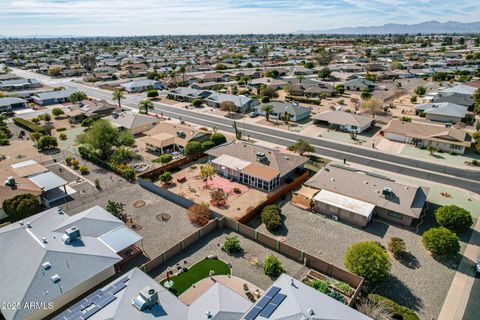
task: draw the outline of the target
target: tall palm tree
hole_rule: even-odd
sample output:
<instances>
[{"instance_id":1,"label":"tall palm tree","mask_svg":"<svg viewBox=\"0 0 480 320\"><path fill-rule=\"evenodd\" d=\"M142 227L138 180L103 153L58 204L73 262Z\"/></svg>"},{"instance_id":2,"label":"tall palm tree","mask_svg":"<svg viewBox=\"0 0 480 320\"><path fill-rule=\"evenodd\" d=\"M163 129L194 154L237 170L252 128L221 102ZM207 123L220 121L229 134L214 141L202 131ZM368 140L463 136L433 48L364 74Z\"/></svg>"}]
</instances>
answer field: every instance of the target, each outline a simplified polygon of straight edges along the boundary
<instances>
[{"instance_id":1,"label":"tall palm tree","mask_svg":"<svg viewBox=\"0 0 480 320\"><path fill-rule=\"evenodd\" d=\"M174 87L175 86L177 86L176 76L176 72L175 71L171 71L169 74L172 79Z\"/></svg>"},{"instance_id":2,"label":"tall palm tree","mask_svg":"<svg viewBox=\"0 0 480 320\"><path fill-rule=\"evenodd\" d=\"M152 101L147 98L147 99L142 100L139 104L139 112L142 113L147 114L148 116L148 111L154 109L154 105L153 105Z\"/></svg>"},{"instance_id":3,"label":"tall palm tree","mask_svg":"<svg viewBox=\"0 0 480 320\"><path fill-rule=\"evenodd\" d=\"M299 75L296 77L299 81L299 83L303 83L302 82L305 78L306 77L302 75Z\"/></svg>"},{"instance_id":4,"label":"tall palm tree","mask_svg":"<svg viewBox=\"0 0 480 320\"><path fill-rule=\"evenodd\" d=\"M179 70L179 71L182 75L182 84L185 84L185 76L186 70L185 66L182 65Z\"/></svg>"},{"instance_id":5,"label":"tall palm tree","mask_svg":"<svg viewBox=\"0 0 480 320\"><path fill-rule=\"evenodd\" d=\"M262 111L266 112L265 113L265 117L268 122L269 120L269 116L270 114L273 110L273 106L271 105L263 105L262 107Z\"/></svg>"},{"instance_id":6,"label":"tall palm tree","mask_svg":"<svg viewBox=\"0 0 480 320\"><path fill-rule=\"evenodd\" d=\"M112 100L117 101L119 108L121 108L121 100L126 98L123 92L123 91L116 89L112 94Z\"/></svg>"}]
</instances>

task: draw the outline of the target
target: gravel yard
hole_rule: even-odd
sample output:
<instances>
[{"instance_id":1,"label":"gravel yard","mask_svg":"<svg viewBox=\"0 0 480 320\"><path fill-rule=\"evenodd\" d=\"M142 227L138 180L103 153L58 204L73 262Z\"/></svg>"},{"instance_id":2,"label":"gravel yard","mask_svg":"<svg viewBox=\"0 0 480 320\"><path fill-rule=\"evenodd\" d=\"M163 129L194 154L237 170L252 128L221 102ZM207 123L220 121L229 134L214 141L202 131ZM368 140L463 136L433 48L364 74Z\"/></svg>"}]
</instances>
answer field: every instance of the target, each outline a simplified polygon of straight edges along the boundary
<instances>
[{"instance_id":1,"label":"gravel yard","mask_svg":"<svg viewBox=\"0 0 480 320\"><path fill-rule=\"evenodd\" d=\"M438 316L456 270L461 258L460 254L454 261L440 262L431 257L421 244L421 234L434 224L433 214L430 214L421 226L418 233L413 230L404 229L377 221L370 223L366 229L357 228L301 209L288 203L283 206L282 212L284 216L285 227L280 230L277 235L286 236L286 243L316 255L323 259L340 267L344 267L343 260L344 253L349 246L357 242L371 240L378 241L384 245L393 236L400 237L405 240L409 254L408 261L400 262L392 258L391 278L377 288L377 292L417 311L422 319L432 319ZM269 233L258 217L250 221L249 225L262 232ZM461 241L462 253L465 247L465 241ZM465 235L461 238L468 239L470 235Z\"/></svg>"}]
</instances>

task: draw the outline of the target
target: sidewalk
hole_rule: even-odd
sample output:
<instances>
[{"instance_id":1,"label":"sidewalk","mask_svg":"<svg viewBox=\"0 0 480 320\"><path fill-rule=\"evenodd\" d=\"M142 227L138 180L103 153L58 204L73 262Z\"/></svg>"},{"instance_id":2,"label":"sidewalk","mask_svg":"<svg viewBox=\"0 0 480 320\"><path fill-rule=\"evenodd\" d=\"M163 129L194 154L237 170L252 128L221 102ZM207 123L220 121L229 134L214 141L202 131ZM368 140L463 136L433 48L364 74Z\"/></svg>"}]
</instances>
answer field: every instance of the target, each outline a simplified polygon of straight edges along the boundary
<instances>
[{"instance_id":1,"label":"sidewalk","mask_svg":"<svg viewBox=\"0 0 480 320\"><path fill-rule=\"evenodd\" d=\"M472 262L476 261L480 254L480 247L474 244L480 242L480 219L478 219L474 227L474 231L466 248L464 253L464 257L455 275L440 313L438 320L450 320L475 319L478 314L478 308L467 309L467 305L469 301L470 296L474 294L472 291L473 286L476 280ZM478 290L477 287L473 290Z\"/></svg>"}]
</instances>

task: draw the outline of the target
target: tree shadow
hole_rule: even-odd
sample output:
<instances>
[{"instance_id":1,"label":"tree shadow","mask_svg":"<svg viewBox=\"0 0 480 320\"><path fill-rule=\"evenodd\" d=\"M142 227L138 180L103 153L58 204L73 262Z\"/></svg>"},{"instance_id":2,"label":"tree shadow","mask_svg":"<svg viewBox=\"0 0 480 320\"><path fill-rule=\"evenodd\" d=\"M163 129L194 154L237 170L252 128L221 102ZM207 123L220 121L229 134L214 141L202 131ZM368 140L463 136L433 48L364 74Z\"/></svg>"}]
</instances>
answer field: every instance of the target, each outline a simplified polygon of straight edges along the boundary
<instances>
[{"instance_id":1,"label":"tree shadow","mask_svg":"<svg viewBox=\"0 0 480 320\"><path fill-rule=\"evenodd\" d=\"M399 304L407 307L415 311L419 311L423 307L423 303L422 299L415 295L410 288L405 285L400 279L393 275L389 275L391 276L385 281L377 286L375 293L379 294L394 301Z\"/></svg>"},{"instance_id":2,"label":"tree shadow","mask_svg":"<svg viewBox=\"0 0 480 320\"><path fill-rule=\"evenodd\" d=\"M476 277L475 266L477 261L473 261L469 258L461 254L457 254L454 256L449 257L441 256L433 256L432 254L433 259L448 268L453 270L464 274L470 277Z\"/></svg>"},{"instance_id":3,"label":"tree shadow","mask_svg":"<svg viewBox=\"0 0 480 320\"><path fill-rule=\"evenodd\" d=\"M412 254L409 252L405 252L397 259L401 264L410 269L418 269L421 265L417 258Z\"/></svg>"}]
</instances>

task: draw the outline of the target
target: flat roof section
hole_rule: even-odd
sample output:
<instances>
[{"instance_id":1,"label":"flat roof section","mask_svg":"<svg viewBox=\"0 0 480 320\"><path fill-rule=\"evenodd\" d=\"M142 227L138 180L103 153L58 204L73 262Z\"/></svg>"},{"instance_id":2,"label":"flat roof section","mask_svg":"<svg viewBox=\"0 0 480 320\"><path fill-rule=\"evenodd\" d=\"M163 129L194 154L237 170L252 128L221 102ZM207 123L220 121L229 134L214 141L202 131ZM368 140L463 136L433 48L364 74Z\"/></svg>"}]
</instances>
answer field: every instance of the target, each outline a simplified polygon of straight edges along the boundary
<instances>
[{"instance_id":1,"label":"flat roof section","mask_svg":"<svg viewBox=\"0 0 480 320\"><path fill-rule=\"evenodd\" d=\"M371 215L375 205L362 201L332 192L323 189L313 197L314 200L328 204L363 216L369 218Z\"/></svg>"}]
</instances>

